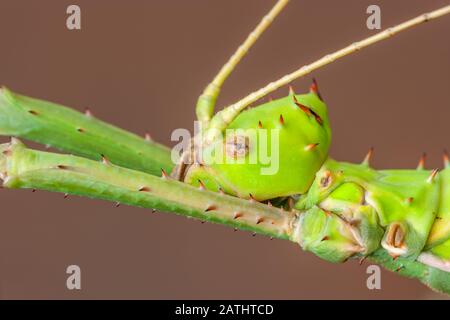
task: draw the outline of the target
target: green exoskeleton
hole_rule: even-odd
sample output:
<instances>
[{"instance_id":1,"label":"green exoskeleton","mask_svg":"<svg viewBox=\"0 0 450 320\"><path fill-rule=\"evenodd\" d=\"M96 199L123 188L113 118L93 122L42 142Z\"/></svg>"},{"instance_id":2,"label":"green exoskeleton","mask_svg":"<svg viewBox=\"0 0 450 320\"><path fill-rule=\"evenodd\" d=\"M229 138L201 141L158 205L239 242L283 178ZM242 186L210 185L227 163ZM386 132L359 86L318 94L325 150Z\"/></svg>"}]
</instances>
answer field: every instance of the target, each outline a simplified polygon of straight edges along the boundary
<instances>
[{"instance_id":1,"label":"green exoskeleton","mask_svg":"<svg viewBox=\"0 0 450 320\"><path fill-rule=\"evenodd\" d=\"M250 141L251 137L244 134L270 129L279 130L279 170L271 175L260 175L260 170L266 165L260 162L249 163L253 153L257 153L262 146L256 143L242 153L243 164L198 162L189 165L183 178L185 182L197 186L201 185L213 191L222 190L236 196L264 201L274 202L286 199L297 199L294 208L299 211L298 218L294 223L291 238L305 249L331 262L343 262L350 258L364 258L373 255L381 255L387 264L393 264L392 269L407 276L417 277L435 289L448 292L450 288L450 171L447 155L444 156L445 170L424 170L422 160L416 170L386 170L378 171L370 167L371 149L361 165L338 162L328 157L331 134L326 105L321 98L315 80L308 94L296 95L292 89L287 97L271 101L242 112L228 125L226 129L241 129L241 141ZM217 143L225 149L234 142L233 149L240 148L239 141L221 139L218 135L206 148ZM408 268L404 261L420 261L426 270L418 272L415 268ZM234 154L225 153L225 157L235 158Z\"/></svg>"},{"instance_id":2,"label":"green exoskeleton","mask_svg":"<svg viewBox=\"0 0 450 320\"><path fill-rule=\"evenodd\" d=\"M292 91L286 98L274 100L241 113L226 128L227 133L226 137L219 136L216 140L203 144L201 150L196 150L198 162L189 165L185 170L182 178L185 182L195 185L204 184L208 189L215 190L222 189L227 193L243 198L253 198L260 201L279 197L303 194L308 190L314 178L315 174L326 160L331 139L331 134L326 106L321 100L315 90L317 86L314 82L310 93L302 95L297 95ZM223 157L218 158L205 156L216 151L222 151ZM272 152L270 160L276 164L264 162L264 155ZM204 135L213 130L209 128ZM271 165L274 170L269 170Z\"/></svg>"},{"instance_id":3,"label":"green exoskeleton","mask_svg":"<svg viewBox=\"0 0 450 320\"><path fill-rule=\"evenodd\" d=\"M331 140L331 132L326 105L319 92L317 83L314 79L308 94L297 95L291 87L288 96L243 111L243 107L236 104L213 115L214 106L220 84L216 84L216 93L207 87L197 106L197 115L206 128L192 141L191 148L181 160L174 173L177 178L187 183L214 191L220 190L232 195L253 200L272 202L292 210L293 200L299 213L289 238L322 258L334 262L342 262L352 257L363 258L372 255L381 255L390 261L381 263L394 265L397 272L419 278L433 288L442 291L450 292L450 169L445 155L445 169L441 172L424 170L422 161L417 170L390 170L376 171L369 166L372 149L361 164L340 163L329 158L328 151ZM269 143L276 144L278 170L266 175L261 172L267 165L257 157L271 149ZM419 261L429 268L420 272L402 262L395 262L399 257L408 261ZM263 136L277 136L276 142L260 143ZM210 154L222 150L223 157L205 159L205 154ZM347 50L358 50L364 45L360 41ZM395 33L392 29L387 32L389 37ZM326 63L334 58L324 57Z\"/></svg>"},{"instance_id":4,"label":"green exoskeleton","mask_svg":"<svg viewBox=\"0 0 450 320\"><path fill-rule=\"evenodd\" d=\"M271 83L234 104L214 114L215 103L223 83L252 45L289 1L279 0L273 8L225 65L199 98L196 111L202 130L193 138L176 166L171 161L168 149L147 139L141 138L98 120L89 113L82 114L59 105L19 95L4 88L0 91L0 134L23 138L45 144L73 154L66 155L30 150L17 140L0 146L0 173L4 187L42 189L109 200L131 205L168 211L292 241L322 258L334 262L343 262L350 258L370 259L399 274L419 279L433 289L450 294L450 169L448 156L444 155L444 170L425 170L421 161L417 170L376 170L370 167L371 150L361 164L354 164L335 161L327 155L332 138L327 109L314 80L307 94L297 94L291 89L288 96L244 110L252 103L292 81L336 60L411 27L450 13L450 5L420 16L339 50Z\"/></svg>"}]
</instances>

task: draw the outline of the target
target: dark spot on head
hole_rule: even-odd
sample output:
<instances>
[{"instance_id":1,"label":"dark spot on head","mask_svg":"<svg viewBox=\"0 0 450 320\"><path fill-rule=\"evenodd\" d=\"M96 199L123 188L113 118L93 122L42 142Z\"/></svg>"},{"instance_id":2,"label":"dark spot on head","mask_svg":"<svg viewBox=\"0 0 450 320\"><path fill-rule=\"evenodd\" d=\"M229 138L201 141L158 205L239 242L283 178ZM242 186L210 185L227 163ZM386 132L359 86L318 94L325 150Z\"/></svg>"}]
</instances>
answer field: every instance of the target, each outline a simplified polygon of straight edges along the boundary
<instances>
[{"instance_id":1,"label":"dark spot on head","mask_svg":"<svg viewBox=\"0 0 450 320\"><path fill-rule=\"evenodd\" d=\"M321 187L325 188L329 186L331 182L332 178L331 177L331 173L328 171L327 170L322 178L321 177L320 183Z\"/></svg>"}]
</instances>

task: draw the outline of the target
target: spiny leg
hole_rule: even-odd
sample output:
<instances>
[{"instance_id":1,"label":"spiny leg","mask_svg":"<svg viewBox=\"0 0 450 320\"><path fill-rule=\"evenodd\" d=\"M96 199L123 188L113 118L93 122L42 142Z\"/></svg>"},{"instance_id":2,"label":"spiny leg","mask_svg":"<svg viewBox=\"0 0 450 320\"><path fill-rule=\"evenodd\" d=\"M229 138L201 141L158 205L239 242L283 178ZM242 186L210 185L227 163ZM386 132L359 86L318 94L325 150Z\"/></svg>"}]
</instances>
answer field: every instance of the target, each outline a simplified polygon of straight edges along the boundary
<instances>
[{"instance_id":1,"label":"spiny leg","mask_svg":"<svg viewBox=\"0 0 450 320\"><path fill-rule=\"evenodd\" d=\"M92 159L99 160L104 156L117 165L153 174L159 174L161 167L170 172L174 166L169 148L152 141L148 134L144 138L99 120L88 109L84 114L77 111L58 104L20 95L4 87L0 91L0 135L18 137L56 148L64 152Z\"/></svg>"},{"instance_id":2,"label":"spiny leg","mask_svg":"<svg viewBox=\"0 0 450 320\"><path fill-rule=\"evenodd\" d=\"M293 219L297 218L294 211L289 212L262 204L193 187L169 178L164 170L161 170L161 177L117 166L107 161L95 161L76 156L45 152L29 149L14 137L10 143L0 144L0 179L3 180L2 186L6 188L28 188L34 190L44 190L64 193L66 198L68 194L113 201L117 207L117 203L172 212L206 221L220 223L244 230L247 230L277 238L288 239Z\"/></svg>"},{"instance_id":3,"label":"spiny leg","mask_svg":"<svg viewBox=\"0 0 450 320\"><path fill-rule=\"evenodd\" d=\"M296 79L304 76L318 69L350 54L383 40L387 39L400 32L408 29L420 24L440 17L450 13L450 4L444 7L409 20L398 25L387 29L374 35L327 55L312 63L304 66L292 73L288 74L258 90L252 93L235 103L217 113L211 120L208 129L205 133L205 143L207 144L215 140L220 133L248 106L252 103L281 87L286 85Z\"/></svg>"},{"instance_id":4,"label":"spiny leg","mask_svg":"<svg viewBox=\"0 0 450 320\"><path fill-rule=\"evenodd\" d=\"M196 112L198 120L207 125L214 112L214 107L222 86L225 81L237 65L246 54L256 41L271 24L276 17L283 9L290 0L278 0L278 1L268 14L264 16L260 23L257 26L248 36L245 41L244 41L221 69L210 84L204 89L198 100L196 107Z\"/></svg>"}]
</instances>

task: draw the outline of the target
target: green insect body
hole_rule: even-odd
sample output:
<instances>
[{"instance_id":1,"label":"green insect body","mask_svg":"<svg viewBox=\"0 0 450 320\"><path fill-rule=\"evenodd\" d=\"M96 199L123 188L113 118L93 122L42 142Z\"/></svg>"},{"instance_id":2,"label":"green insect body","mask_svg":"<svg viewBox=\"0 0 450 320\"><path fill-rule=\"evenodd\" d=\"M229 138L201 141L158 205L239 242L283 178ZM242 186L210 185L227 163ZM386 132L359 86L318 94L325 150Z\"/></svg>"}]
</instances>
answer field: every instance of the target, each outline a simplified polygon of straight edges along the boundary
<instances>
[{"instance_id":1,"label":"green insect body","mask_svg":"<svg viewBox=\"0 0 450 320\"><path fill-rule=\"evenodd\" d=\"M209 189L216 191L221 188L227 193L244 198L252 197L257 200L265 200L283 196L306 193L313 180L316 173L326 159L331 139L326 105L321 101L317 93L312 90L309 94L299 95L292 93L287 97L269 102L241 113L226 129L232 133L223 139L219 139L202 149L203 154L214 154L212 150L222 150L226 161L218 161L214 158L192 166L188 170L184 181L194 185L202 183ZM268 170L268 164L263 162L259 155L268 151L261 152L263 138L267 141L267 151L273 150L272 145L275 141L278 154L275 173L264 174L264 169ZM276 134L280 139L272 140L271 134ZM248 141L255 141L250 146ZM251 158L259 161L252 162Z\"/></svg>"},{"instance_id":2,"label":"green insect body","mask_svg":"<svg viewBox=\"0 0 450 320\"><path fill-rule=\"evenodd\" d=\"M28 139L71 153L67 155L31 150L15 139L10 143L0 145L0 175L4 187L41 189L114 201L131 205L168 211L294 242L323 259L338 263L351 258L368 259L404 276L416 278L436 290L450 294L450 169L448 157L444 157L445 169L440 172L424 170L422 162L416 170L375 170L369 166L371 151L361 164L338 162L328 157L331 135L327 109L314 80L308 94L297 95L291 90L289 96L243 111L247 106L280 87L325 65L413 26L450 13L450 5L425 14L337 51L275 81L215 114L214 109L222 84L256 40L285 6L289 0L279 0L207 87L199 98L196 110L198 119L204 126L174 168L168 148L98 120L89 113L83 114L60 105L16 94L5 88L0 89L0 134Z\"/></svg>"},{"instance_id":3,"label":"green insect body","mask_svg":"<svg viewBox=\"0 0 450 320\"><path fill-rule=\"evenodd\" d=\"M279 129L279 172L265 176L259 173L264 164L260 163L220 164L206 162L191 166L187 172L184 182L203 186L214 191L221 190L239 197L276 201L276 198L291 196L297 199L295 207L300 213L290 239L323 259L333 262L343 262L350 258L362 258L380 255L384 257L380 263L384 265L394 264L396 271L408 276L418 278L436 290L447 290L450 280L450 167L441 172L424 170L422 164L415 170L374 170L369 164L371 154L360 164L337 162L327 157L331 136L326 104L321 100L315 81L308 95L295 95L291 92L287 97L264 104L243 112L230 123L227 129L240 129L241 135L246 137L247 130ZM255 145L245 149L243 159L247 161L261 146ZM422 273L417 273L417 267L407 267L406 261L417 264L423 264ZM218 139L205 149L220 144L225 150L228 142ZM240 146L239 142L231 139L231 143ZM225 152L225 156L236 156Z\"/></svg>"},{"instance_id":4,"label":"green insect body","mask_svg":"<svg viewBox=\"0 0 450 320\"><path fill-rule=\"evenodd\" d=\"M351 257L366 257L383 251L386 257L382 264L393 263L400 257L407 261L418 261L429 268L440 270L429 275L429 269L425 274L415 275L414 269L408 269L403 262L397 262L397 269L401 268L404 275L416 277L437 290L449 289L450 281L450 234L448 230L450 223L448 207L450 200L446 191L450 182L450 171L448 167L438 174L436 170L431 171L421 170L385 170L377 171L368 167L364 164L354 164L342 163L328 159L317 174L315 180L307 194L303 195L296 204L296 208L303 212L293 236L304 248L327 260L334 262L342 262ZM439 277L439 282L432 277Z\"/></svg>"},{"instance_id":5,"label":"green insect body","mask_svg":"<svg viewBox=\"0 0 450 320\"><path fill-rule=\"evenodd\" d=\"M252 129L258 133L266 128L279 130L279 171L272 175L261 175L259 170L268 164L205 163L190 165L184 181L201 188L194 192L167 180L168 188L164 189L162 183L148 177L140 182L139 173L118 169L112 164L94 165L86 160L30 152L25 162L25 153L17 151L11 162L0 163L0 167L6 167L4 186L11 188L35 188L119 201L128 204L181 212L209 221L222 223L293 241L321 258L334 262L343 262L350 258L367 258L405 276L417 278L435 290L450 293L450 170L447 159L445 169L440 172L423 170L422 166L416 170L375 170L369 166L369 158L360 164L337 162L327 157L331 136L326 106L315 89L305 95L291 95L242 112L228 127L234 129ZM50 103L18 95L4 89L0 98L0 128L3 134L10 134L38 141L50 141L58 147L68 142L64 135L49 135L56 132L74 135L66 147L81 155L86 153L85 141L77 136L90 133L102 141L115 129L97 120ZM218 194L214 197L202 193L201 189L219 190L232 195L253 200L249 204L229 204L233 198ZM122 163L126 157L135 155L126 151L122 154L108 153L110 163ZM285 196L296 200L294 210L276 212L276 207L285 207ZM272 209L254 200L268 200L274 205ZM160 148L142 139L142 147ZM59 116L59 122L51 125L48 119ZM244 159L259 150L249 148ZM225 148L226 141L218 139L216 143ZM220 207L222 215L210 215ZM82 133L76 130L81 124L86 128ZM178 200L178 194L187 196L186 200ZM169 169L172 165L166 160L163 165ZM107 153L110 146L100 143ZM9 147L2 153L8 157ZM129 138L119 134L120 140ZM96 152L88 148L93 156ZM182 206L189 199L190 203Z\"/></svg>"}]
</instances>

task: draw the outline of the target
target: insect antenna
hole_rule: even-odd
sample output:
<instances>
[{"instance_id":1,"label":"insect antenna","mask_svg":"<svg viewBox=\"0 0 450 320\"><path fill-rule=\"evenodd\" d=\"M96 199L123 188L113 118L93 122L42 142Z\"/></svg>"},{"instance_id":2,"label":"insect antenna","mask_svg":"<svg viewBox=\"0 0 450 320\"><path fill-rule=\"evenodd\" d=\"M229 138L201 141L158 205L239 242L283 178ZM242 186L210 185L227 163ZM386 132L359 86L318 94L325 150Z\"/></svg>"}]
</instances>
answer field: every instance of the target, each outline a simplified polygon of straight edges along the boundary
<instances>
[{"instance_id":1,"label":"insect antenna","mask_svg":"<svg viewBox=\"0 0 450 320\"><path fill-rule=\"evenodd\" d=\"M213 141L227 126L231 122L250 104L260 99L270 93L290 83L294 80L309 74L313 71L325 66L337 60L383 40L387 39L401 32L428 21L441 17L450 13L450 4L439 9L421 15L397 25L397 26L389 28L374 35L336 51L332 54L328 54L317 60L307 65L305 65L293 72L284 76L277 80L268 84L264 87L248 95L242 99L217 113L211 120L208 132L206 132L206 143Z\"/></svg>"},{"instance_id":2,"label":"insect antenna","mask_svg":"<svg viewBox=\"0 0 450 320\"><path fill-rule=\"evenodd\" d=\"M253 31L248 36L226 63L222 67L211 83L208 84L198 99L196 107L197 119L207 125L212 116L213 116L215 104L222 86L225 81L241 60L248 52L249 50L263 33L272 23L274 20L283 9L288 4L289 0L278 0L274 6L263 18Z\"/></svg>"}]
</instances>

